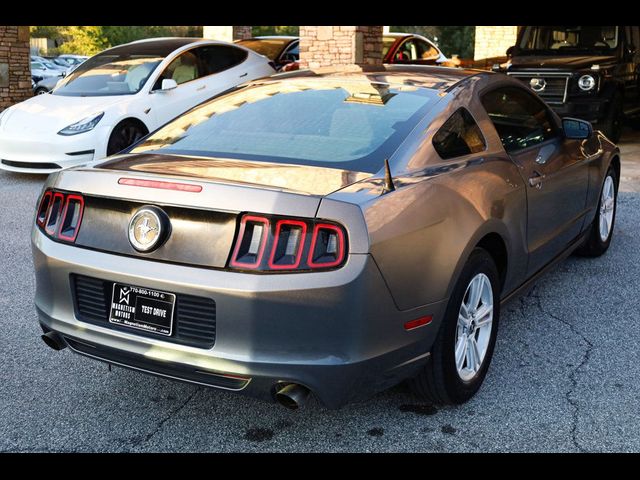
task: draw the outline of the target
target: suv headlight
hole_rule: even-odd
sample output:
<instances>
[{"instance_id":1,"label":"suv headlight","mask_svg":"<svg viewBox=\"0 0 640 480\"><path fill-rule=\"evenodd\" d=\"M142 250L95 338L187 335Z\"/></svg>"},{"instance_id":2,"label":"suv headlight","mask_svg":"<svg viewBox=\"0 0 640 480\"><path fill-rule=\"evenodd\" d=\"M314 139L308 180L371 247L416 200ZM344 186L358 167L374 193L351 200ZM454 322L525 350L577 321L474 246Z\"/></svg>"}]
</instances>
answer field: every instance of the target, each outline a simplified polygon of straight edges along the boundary
<instances>
[{"instance_id":1,"label":"suv headlight","mask_svg":"<svg viewBox=\"0 0 640 480\"><path fill-rule=\"evenodd\" d=\"M587 74L581 76L578 81L578 85L581 90L587 92L593 90L597 84L596 79L593 75Z\"/></svg>"},{"instance_id":2,"label":"suv headlight","mask_svg":"<svg viewBox=\"0 0 640 480\"><path fill-rule=\"evenodd\" d=\"M59 135L69 136L78 134L86 132L92 130L99 122L104 116L104 112L87 117L77 122L66 127L58 132Z\"/></svg>"}]
</instances>

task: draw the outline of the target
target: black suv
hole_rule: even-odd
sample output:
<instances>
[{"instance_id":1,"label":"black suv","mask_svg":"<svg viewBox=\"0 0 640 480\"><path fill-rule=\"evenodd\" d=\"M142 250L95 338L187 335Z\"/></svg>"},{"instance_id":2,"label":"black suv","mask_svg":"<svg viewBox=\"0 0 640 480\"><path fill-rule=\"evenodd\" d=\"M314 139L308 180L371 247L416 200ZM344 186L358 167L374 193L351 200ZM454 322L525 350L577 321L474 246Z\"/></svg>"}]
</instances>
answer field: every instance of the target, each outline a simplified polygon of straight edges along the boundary
<instances>
[{"instance_id":1,"label":"black suv","mask_svg":"<svg viewBox=\"0 0 640 480\"><path fill-rule=\"evenodd\" d=\"M640 98L640 26L524 26L519 32L517 44L507 50L508 62L495 69L502 71L524 82L543 99L562 117L575 117L590 121L614 142L619 140L622 122L626 117L635 128L639 127Z\"/></svg>"}]
</instances>

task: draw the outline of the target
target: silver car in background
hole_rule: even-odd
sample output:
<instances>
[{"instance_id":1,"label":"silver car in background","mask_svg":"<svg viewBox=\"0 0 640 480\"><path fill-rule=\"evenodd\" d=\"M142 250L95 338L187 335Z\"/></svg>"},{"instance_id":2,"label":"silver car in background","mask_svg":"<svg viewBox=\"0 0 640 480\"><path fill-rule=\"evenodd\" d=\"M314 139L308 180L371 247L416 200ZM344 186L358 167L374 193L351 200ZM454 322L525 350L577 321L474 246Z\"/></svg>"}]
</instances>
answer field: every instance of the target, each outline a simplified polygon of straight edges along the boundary
<instances>
[{"instance_id":1,"label":"silver car in background","mask_svg":"<svg viewBox=\"0 0 640 480\"><path fill-rule=\"evenodd\" d=\"M584 121L559 118L521 83L500 74L433 67L389 66L373 72L320 74L302 70L244 84L195 108L151 134L118 156L51 175L44 187L35 216L32 241L37 288L35 301L46 344L58 350L66 347L88 357L172 378L252 395L295 408L303 404L310 391L329 409L366 397L407 379L418 396L437 404L459 404L479 390L492 358L502 303L518 294L548 267L575 251L591 257L605 253L611 240L620 167L620 150Z\"/></svg>"}]
</instances>

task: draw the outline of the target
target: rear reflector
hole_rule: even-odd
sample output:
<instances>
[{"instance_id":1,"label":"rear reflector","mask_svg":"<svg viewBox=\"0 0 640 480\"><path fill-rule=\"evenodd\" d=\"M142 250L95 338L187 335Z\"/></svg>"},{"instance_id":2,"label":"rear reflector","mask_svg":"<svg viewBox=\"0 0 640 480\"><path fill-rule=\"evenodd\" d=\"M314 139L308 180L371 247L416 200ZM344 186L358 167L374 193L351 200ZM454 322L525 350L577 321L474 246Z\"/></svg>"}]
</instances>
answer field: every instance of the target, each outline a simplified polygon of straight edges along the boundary
<instances>
[{"instance_id":1,"label":"rear reflector","mask_svg":"<svg viewBox=\"0 0 640 480\"><path fill-rule=\"evenodd\" d=\"M119 184L124 185L141 187L161 189L181 191L194 193L198 193L202 191L202 186L198 185L172 182L149 180L128 178L120 178L118 181Z\"/></svg>"},{"instance_id":2,"label":"rear reflector","mask_svg":"<svg viewBox=\"0 0 640 480\"><path fill-rule=\"evenodd\" d=\"M424 316L417 319L406 322L404 325L405 330L411 330L428 324L432 322L432 317L433 316L429 315L428 316Z\"/></svg>"}]
</instances>

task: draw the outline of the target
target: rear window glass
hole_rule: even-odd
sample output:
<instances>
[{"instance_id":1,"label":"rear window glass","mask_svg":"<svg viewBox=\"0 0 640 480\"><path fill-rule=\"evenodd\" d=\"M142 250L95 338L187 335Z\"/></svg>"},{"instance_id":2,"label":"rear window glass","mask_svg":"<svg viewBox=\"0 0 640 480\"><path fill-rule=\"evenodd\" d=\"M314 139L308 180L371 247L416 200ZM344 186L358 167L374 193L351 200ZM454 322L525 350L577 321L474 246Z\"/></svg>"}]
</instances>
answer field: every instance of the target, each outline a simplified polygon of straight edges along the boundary
<instances>
[{"instance_id":1,"label":"rear window glass","mask_svg":"<svg viewBox=\"0 0 640 480\"><path fill-rule=\"evenodd\" d=\"M407 86L394 89L385 84L358 82L315 81L307 80L291 80L246 87L241 90L213 100L176 119L153 134L133 149L131 153L151 152L323 166L366 172L376 172L412 130L437 98L437 91Z\"/></svg>"}]
</instances>

